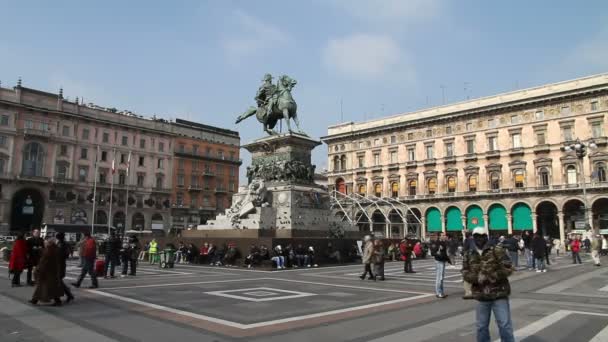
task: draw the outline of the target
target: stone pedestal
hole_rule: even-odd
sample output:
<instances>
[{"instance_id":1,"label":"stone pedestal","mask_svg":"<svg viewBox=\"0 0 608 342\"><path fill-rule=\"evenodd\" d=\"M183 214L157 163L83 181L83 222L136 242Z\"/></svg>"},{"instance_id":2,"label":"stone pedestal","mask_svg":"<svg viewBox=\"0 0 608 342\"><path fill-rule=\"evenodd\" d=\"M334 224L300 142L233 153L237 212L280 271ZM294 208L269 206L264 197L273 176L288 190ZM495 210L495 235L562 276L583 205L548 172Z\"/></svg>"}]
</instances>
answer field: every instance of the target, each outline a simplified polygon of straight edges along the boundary
<instances>
[{"instance_id":1,"label":"stone pedestal","mask_svg":"<svg viewBox=\"0 0 608 342\"><path fill-rule=\"evenodd\" d=\"M292 134L264 137L242 146L252 154L252 164L247 169L248 187L243 187L233 197L232 207L205 225L199 225L198 230L223 229L245 229L276 230L278 234L285 237L331 235L330 231L343 233L355 229L331 215L329 195L325 189L314 183L314 173L315 167L311 162L311 151L322 142L302 135Z\"/></svg>"}]
</instances>

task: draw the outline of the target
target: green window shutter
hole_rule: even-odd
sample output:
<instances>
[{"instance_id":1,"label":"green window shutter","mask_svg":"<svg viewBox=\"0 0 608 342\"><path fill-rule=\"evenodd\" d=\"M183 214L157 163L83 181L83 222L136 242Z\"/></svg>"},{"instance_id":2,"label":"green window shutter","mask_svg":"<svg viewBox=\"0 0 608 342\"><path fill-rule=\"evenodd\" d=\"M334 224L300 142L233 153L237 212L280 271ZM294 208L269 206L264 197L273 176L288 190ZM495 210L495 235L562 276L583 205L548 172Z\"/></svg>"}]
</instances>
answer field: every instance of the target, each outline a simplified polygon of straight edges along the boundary
<instances>
[{"instance_id":1,"label":"green window shutter","mask_svg":"<svg viewBox=\"0 0 608 342\"><path fill-rule=\"evenodd\" d=\"M434 208L432 208L427 211L426 215L426 219L427 231L432 232L441 232L442 230L441 219L441 215L438 209Z\"/></svg>"},{"instance_id":2,"label":"green window shutter","mask_svg":"<svg viewBox=\"0 0 608 342\"><path fill-rule=\"evenodd\" d=\"M485 223L483 217L483 213L482 209L478 206L475 205L475 206L468 207L466 212L467 220L467 230L471 230L477 227L485 227ZM477 219L477 224L473 223L474 219Z\"/></svg>"},{"instance_id":3,"label":"green window shutter","mask_svg":"<svg viewBox=\"0 0 608 342\"><path fill-rule=\"evenodd\" d=\"M506 210L502 205L494 205L490 207L488 216L489 222L489 230L508 230L508 224Z\"/></svg>"},{"instance_id":4,"label":"green window shutter","mask_svg":"<svg viewBox=\"0 0 608 342\"><path fill-rule=\"evenodd\" d=\"M513 220L513 230L532 230L533 228L532 217L530 208L526 204L522 203L517 203L513 208L512 214Z\"/></svg>"},{"instance_id":5,"label":"green window shutter","mask_svg":"<svg viewBox=\"0 0 608 342\"><path fill-rule=\"evenodd\" d=\"M446 215L447 222L446 225L446 230L449 231L460 231L463 229L461 216L462 216L460 209L453 207L452 207L447 210Z\"/></svg>"}]
</instances>

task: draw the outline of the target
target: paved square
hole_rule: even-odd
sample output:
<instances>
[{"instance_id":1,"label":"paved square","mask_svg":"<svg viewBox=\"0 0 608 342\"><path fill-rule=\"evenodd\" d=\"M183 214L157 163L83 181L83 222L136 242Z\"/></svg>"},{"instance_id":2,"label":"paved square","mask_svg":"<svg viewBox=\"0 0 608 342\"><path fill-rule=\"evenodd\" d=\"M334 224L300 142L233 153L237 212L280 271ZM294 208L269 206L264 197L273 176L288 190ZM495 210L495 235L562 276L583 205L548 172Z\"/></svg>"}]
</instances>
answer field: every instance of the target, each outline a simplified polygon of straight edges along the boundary
<instances>
[{"instance_id":1,"label":"paved square","mask_svg":"<svg viewBox=\"0 0 608 342\"><path fill-rule=\"evenodd\" d=\"M98 295L168 313L175 317L185 317L203 322L217 324L226 327L245 330L293 322L302 322L307 320L344 314L353 315L377 307L388 307L434 296L430 293L350 285L345 285L290 279L259 277L185 283L169 283L116 287L90 291Z\"/></svg>"},{"instance_id":2,"label":"paved square","mask_svg":"<svg viewBox=\"0 0 608 342\"><path fill-rule=\"evenodd\" d=\"M317 294L284 290L273 288L259 287L257 288L252 288L231 290L219 291L205 292L205 294L225 297L244 300L248 301L259 302L281 300L299 298L311 296L315 296Z\"/></svg>"}]
</instances>

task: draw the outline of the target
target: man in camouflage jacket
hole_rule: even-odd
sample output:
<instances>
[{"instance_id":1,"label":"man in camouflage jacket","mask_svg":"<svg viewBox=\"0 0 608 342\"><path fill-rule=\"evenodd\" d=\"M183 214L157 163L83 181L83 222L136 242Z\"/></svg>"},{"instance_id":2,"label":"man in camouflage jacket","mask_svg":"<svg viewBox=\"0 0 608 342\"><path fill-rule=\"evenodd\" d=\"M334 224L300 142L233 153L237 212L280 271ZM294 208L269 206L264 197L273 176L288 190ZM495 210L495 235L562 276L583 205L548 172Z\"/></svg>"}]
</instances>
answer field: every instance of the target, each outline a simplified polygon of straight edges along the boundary
<instances>
[{"instance_id":1,"label":"man in camouflage jacket","mask_svg":"<svg viewBox=\"0 0 608 342\"><path fill-rule=\"evenodd\" d=\"M510 310L509 297L511 291L508 278L513 272L511 262L506 250L499 246L495 246L490 243L484 228L478 227L473 230L473 238L475 242L475 246L466 251L464 255L462 272L463 280L472 284L472 296L479 301L476 310L477 321L476 325L478 342L490 341L489 325L491 315L494 311L502 342L514 341Z\"/></svg>"}]
</instances>

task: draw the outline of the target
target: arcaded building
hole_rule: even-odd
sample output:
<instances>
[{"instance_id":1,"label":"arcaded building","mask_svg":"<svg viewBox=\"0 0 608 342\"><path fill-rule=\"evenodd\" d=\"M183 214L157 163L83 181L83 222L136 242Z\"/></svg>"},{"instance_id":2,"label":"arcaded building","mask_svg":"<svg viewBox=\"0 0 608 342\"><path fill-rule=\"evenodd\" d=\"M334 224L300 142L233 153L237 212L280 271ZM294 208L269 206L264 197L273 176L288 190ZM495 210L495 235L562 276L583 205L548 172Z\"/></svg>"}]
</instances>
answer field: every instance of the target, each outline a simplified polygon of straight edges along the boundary
<instances>
[{"instance_id":1,"label":"arcaded building","mask_svg":"<svg viewBox=\"0 0 608 342\"><path fill-rule=\"evenodd\" d=\"M372 230L376 235L398 237L410 232L423 236L429 233L443 231L455 233L478 226L485 226L494 234L518 233L524 230L538 231L545 235L563 239L571 231L582 231L587 224L599 229L608 229L608 185L607 178L608 152L607 147L608 75L603 74L521 90L364 122L349 122L329 127L328 135L322 139L328 145L329 185L340 204L334 206L335 213L356 224L364 231ZM576 144L577 140L587 147L584 156L565 150L564 146Z\"/></svg>"}]
</instances>

